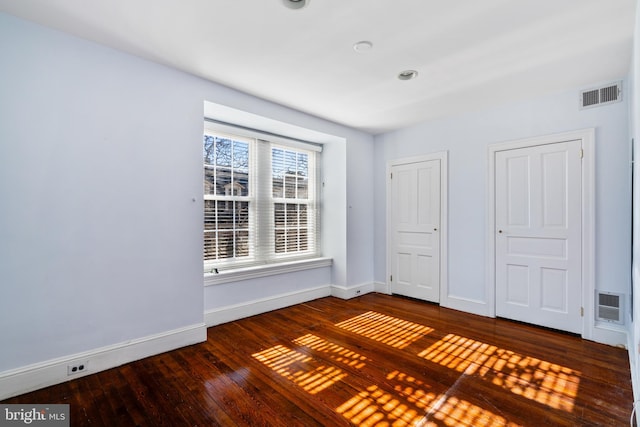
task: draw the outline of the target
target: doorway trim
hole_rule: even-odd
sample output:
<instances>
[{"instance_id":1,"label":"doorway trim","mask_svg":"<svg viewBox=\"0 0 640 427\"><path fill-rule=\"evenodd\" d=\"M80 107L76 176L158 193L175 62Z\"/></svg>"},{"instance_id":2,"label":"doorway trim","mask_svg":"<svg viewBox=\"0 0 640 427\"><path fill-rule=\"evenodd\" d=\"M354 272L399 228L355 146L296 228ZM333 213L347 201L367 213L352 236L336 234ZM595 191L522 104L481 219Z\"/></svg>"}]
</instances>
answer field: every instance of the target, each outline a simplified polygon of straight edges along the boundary
<instances>
[{"instance_id":1,"label":"doorway trim","mask_svg":"<svg viewBox=\"0 0 640 427\"><path fill-rule=\"evenodd\" d=\"M446 306L448 291L448 151L441 151L424 155L397 159L388 161L386 167L386 266L385 293L391 294L391 285L390 281L392 248L391 246L392 236L391 217L392 219L391 200L391 189L392 191L391 171L392 167L402 165L434 160L440 160L440 255L440 261L439 265L440 271L440 292L439 305Z\"/></svg>"},{"instance_id":2,"label":"doorway trim","mask_svg":"<svg viewBox=\"0 0 640 427\"><path fill-rule=\"evenodd\" d=\"M496 231L495 192L495 158L496 152L576 140L581 140L583 153L581 172L582 193L581 198L582 228L582 257L581 261L582 275L582 290L581 303L584 315L582 319L582 338L592 339L594 333L595 317L595 220L595 128L589 128L580 130L491 144L488 146L487 215L486 241L487 245L487 260L486 295L490 317L496 317L496 254L495 235Z\"/></svg>"}]
</instances>

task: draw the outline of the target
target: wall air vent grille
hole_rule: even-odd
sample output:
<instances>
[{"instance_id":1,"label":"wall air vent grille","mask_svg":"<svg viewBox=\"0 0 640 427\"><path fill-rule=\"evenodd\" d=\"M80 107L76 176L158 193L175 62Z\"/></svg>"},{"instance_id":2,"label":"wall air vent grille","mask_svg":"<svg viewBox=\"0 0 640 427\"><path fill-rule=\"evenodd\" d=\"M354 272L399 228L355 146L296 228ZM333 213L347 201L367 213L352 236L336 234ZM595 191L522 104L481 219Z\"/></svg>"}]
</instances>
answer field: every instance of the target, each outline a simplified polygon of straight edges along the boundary
<instances>
[{"instance_id":1,"label":"wall air vent grille","mask_svg":"<svg viewBox=\"0 0 640 427\"><path fill-rule=\"evenodd\" d=\"M595 89L597 90L592 90L583 92L582 95L582 106L583 108L596 105L599 104L599 90Z\"/></svg>"},{"instance_id":2,"label":"wall air vent grille","mask_svg":"<svg viewBox=\"0 0 640 427\"><path fill-rule=\"evenodd\" d=\"M583 109L619 102L622 100L622 82L614 82L601 87L585 90L580 93L580 108Z\"/></svg>"},{"instance_id":3,"label":"wall air vent grille","mask_svg":"<svg viewBox=\"0 0 640 427\"><path fill-rule=\"evenodd\" d=\"M623 295L614 293L596 291L596 320L622 324L624 323L623 316Z\"/></svg>"}]
</instances>

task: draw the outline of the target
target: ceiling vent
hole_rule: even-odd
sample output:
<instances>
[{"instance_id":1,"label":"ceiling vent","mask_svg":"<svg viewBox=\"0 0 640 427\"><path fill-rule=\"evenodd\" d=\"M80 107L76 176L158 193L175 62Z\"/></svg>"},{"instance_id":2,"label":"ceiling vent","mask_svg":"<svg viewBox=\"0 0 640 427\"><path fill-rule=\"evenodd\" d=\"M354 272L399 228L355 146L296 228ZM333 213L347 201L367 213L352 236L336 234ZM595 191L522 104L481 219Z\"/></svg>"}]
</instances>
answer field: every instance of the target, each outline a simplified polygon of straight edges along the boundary
<instances>
[{"instance_id":1,"label":"ceiling vent","mask_svg":"<svg viewBox=\"0 0 640 427\"><path fill-rule=\"evenodd\" d=\"M596 320L620 324L624 324L623 315L623 296L620 294L609 292L596 291Z\"/></svg>"},{"instance_id":2,"label":"ceiling vent","mask_svg":"<svg viewBox=\"0 0 640 427\"><path fill-rule=\"evenodd\" d=\"M605 86L590 89L582 91L580 95L580 108L583 109L620 102L622 99L622 81L606 84Z\"/></svg>"}]
</instances>

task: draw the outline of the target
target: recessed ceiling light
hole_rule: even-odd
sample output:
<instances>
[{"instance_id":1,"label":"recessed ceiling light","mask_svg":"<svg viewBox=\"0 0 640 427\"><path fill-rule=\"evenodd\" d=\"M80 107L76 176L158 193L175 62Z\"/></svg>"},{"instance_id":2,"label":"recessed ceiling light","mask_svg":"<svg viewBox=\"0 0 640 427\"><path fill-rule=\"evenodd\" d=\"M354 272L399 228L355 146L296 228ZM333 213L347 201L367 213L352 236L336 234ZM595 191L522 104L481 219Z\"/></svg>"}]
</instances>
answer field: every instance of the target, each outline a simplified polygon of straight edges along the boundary
<instances>
[{"instance_id":1,"label":"recessed ceiling light","mask_svg":"<svg viewBox=\"0 0 640 427\"><path fill-rule=\"evenodd\" d=\"M418 76L418 72L415 70L405 70L398 74L398 79L403 80L410 80L415 78Z\"/></svg>"},{"instance_id":2,"label":"recessed ceiling light","mask_svg":"<svg viewBox=\"0 0 640 427\"><path fill-rule=\"evenodd\" d=\"M310 1L311 0L282 0L283 4L288 8L293 9L300 9L306 7Z\"/></svg>"},{"instance_id":3,"label":"recessed ceiling light","mask_svg":"<svg viewBox=\"0 0 640 427\"><path fill-rule=\"evenodd\" d=\"M370 51L373 47L373 46L372 42L368 41L359 41L352 46L355 51L360 53Z\"/></svg>"}]
</instances>

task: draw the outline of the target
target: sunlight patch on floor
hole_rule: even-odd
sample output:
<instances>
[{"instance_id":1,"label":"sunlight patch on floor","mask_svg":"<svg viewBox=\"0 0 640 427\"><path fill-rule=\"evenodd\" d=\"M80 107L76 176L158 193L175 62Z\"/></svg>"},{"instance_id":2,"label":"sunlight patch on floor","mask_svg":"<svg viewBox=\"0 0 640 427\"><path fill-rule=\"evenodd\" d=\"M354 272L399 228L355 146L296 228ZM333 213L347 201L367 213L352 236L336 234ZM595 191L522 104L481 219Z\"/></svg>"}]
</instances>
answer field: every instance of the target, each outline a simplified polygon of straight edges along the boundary
<instances>
[{"instance_id":1,"label":"sunlight patch on floor","mask_svg":"<svg viewBox=\"0 0 640 427\"><path fill-rule=\"evenodd\" d=\"M479 427L518 426L503 417L498 408L487 401L489 409L478 399L471 397L472 402L455 396L455 390L458 383L467 376L478 377L519 396L544 404L552 408L572 412L580 381L580 372L563 366L520 354L492 345L453 334L448 334L421 352L416 356L462 374L450 387L440 383L430 383L398 370L388 373L384 384L373 384L359 390L353 396L337 407L336 411L352 424L362 427L377 426L405 426L438 427L446 426ZM347 369L363 369L370 361L362 354L310 333L292 340L293 349L283 345L277 345L254 354L253 357L280 375L313 395L329 388L347 377L347 373L333 364ZM340 328L399 349L405 348L435 330L430 327L370 311L336 324Z\"/></svg>"},{"instance_id":2,"label":"sunlight patch on floor","mask_svg":"<svg viewBox=\"0 0 640 427\"><path fill-rule=\"evenodd\" d=\"M563 366L528 356L524 356L508 350L453 334L449 334L417 355L418 356L459 372L463 372L467 375L476 375L484 378L494 384L515 394L548 406L555 409L559 409L569 412L573 410L580 382L580 372Z\"/></svg>"},{"instance_id":3,"label":"sunlight patch on floor","mask_svg":"<svg viewBox=\"0 0 640 427\"><path fill-rule=\"evenodd\" d=\"M404 348L429 333L433 331L433 328L379 313L370 311L336 324L337 328L338 327L399 349Z\"/></svg>"},{"instance_id":4,"label":"sunlight patch on floor","mask_svg":"<svg viewBox=\"0 0 640 427\"><path fill-rule=\"evenodd\" d=\"M413 384L410 393L391 394L373 385L362 391L335 410L355 425L361 427L386 426L406 426L437 427L443 425L461 427L499 427L504 426L515 427L519 424L508 422L505 418L464 400L424 390ZM404 375L399 373L398 378Z\"/></svg>"},{"instance_id":5,"label":"sunlight patch on floor","mask_svg":"<svg viewBox=\"0 0 640 427\"><path fill-rule=\"evenodd\" d=\"M416 424L416 427L437 427L443 424L447 426L474 427L497 427L501 426L512 427L520 426L521 425L508 421L503 417L495 414L481 407L475 405L465 400L452 396L449 397L443 396L438 402L438 407L430 412L424 419ZM431 421L432 417L436 420Z\"/></svg>"},{"instance_id":6,"label":"sunlight patch on floor","mask_svg":"<svg viewBox=\"0 0 640 427\"><path fill-rule=\"evenodd\" d=\"M316 394L329 387L348 375L336 367L321 365L314 367L315 362L313 358L300 352L293 350L281 345L276 346L252 355L256 359L270 368L283 377L291 381L302 388L310 394Z\"/></svg>"},{"instance_id":7,"label":"sunlight patch on floor","mask_svg":"<svg viewBox=\"0 0 640 427\"><path fill-rule=\"evenodd\" d=\"M324 353L337 362L344 363L348 365L359 369L365 366L365 362L367 358L351 350L345 348L334 343L330 342L312 334L308 334L294 340L293 342L299 345L304 346L316 352L320 352Z\"/></svg>"},{"instance_id":8,"label":"sunlight patch on floor","mask_svg":"<svg viewBox=\"0 0 640 427\"><path fill-rule=\"evenodd\" d=\"M414 425L423 418L424 411L420 411L415 407L411 407L397 399L397 397L386 392L380 389L377 386L373 385L359 393L336 409L336 411L352 423L358 426L364 427L380 425L409 426ZM434 400L436 396L431 393L425 396L425 399Z\"/></svg>"}]
</instances>

